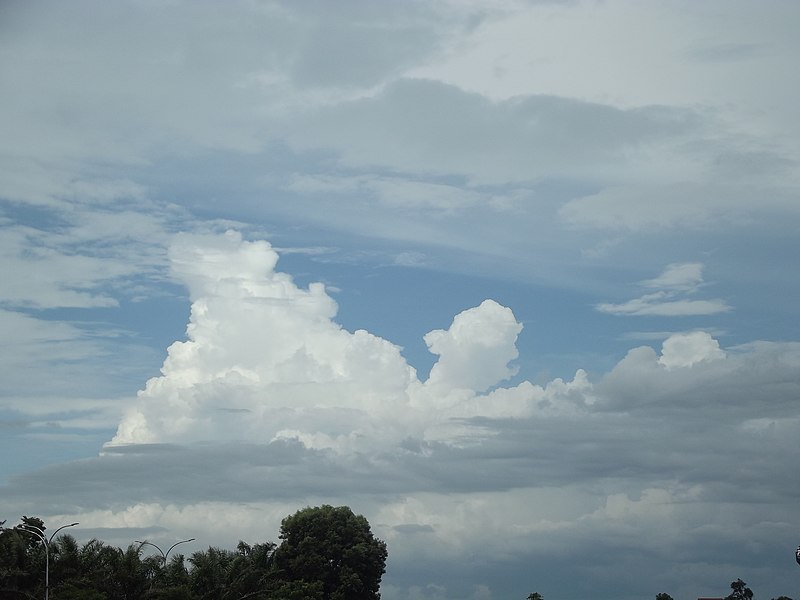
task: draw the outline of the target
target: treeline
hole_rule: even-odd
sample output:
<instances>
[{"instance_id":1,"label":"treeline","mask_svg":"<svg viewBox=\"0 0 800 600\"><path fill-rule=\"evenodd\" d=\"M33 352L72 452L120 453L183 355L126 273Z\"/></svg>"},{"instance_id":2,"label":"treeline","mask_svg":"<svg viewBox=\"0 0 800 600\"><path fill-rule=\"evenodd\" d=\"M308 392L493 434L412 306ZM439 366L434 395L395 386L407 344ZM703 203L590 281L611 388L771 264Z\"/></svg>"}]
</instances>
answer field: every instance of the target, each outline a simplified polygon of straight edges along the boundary
<instances>
[{"instance_id":1,"label":"treeline","mask_svg":"<svg viewBox=\"0 0 800 600\"><path fill-rule=\"evenodd\" d=\"M366 518L354 514L349 507L324 506L300 510L282 521L279 544L269 542L250 544L240 541L235 550L210 547L186 557L178 552L166 557L161 550L156 554L146 552L152 544L133 543L124 550L94 539L80 545L71 534L59 534L47 544L29 532L38 528L48 540L44 522L34 517L23 517L20 524L11 528L3 527L0 536L0 598L4 600L42 598L46 596L45 575L49 570L49 598L56 600L377 600L387 555L386 544L373 536Z\"/></svg>"},{"instance_id":2,"label":"treeline","mask_svg":"<svg viewBox=\"0 0 800 600\"><path fill-rule=\"evenodd\" d=\"M731 593L723 599L726 600L753 600L753 592L742 579L738 579L730 583ZM669 594L663 593L656 594L655 600L674 600ZM782 595L777 598L773 598L772 600L792 600L791 598Z\"/></svg>"}]
</instances>

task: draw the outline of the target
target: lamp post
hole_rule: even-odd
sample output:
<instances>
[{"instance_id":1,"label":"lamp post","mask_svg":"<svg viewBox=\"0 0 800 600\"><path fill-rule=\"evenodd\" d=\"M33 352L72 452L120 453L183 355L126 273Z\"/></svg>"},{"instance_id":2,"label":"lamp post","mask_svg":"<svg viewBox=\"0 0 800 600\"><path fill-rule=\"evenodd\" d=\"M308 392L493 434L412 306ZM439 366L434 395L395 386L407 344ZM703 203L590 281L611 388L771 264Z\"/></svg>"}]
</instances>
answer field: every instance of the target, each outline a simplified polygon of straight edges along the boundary
<instances>
[{"instance_id":1,"label":"lamp post","mask_svg":"<svg viewBox=\"0 0 800 600\"><path fill-rule=\"evenodd\" d=\"M45 583L45 600L49 600L49 547L56 534L63 529L75 526L79 524L78 522L73 523L61 526L52 533L49 538L45 535L44 530L37 526L26 523L19 526L19 530L35 535L43 544L45 548L46 558Z\"/></svg>"},{"instance_id":2,"label":"lamp post","mask_svg":"<svg viewBox=\"0 0 800 600\"><path fill-rule=\"evenodd\" d=\"M177 545L190 542L195 540L195 538L189 538L191 539L182 540L175 543L164 553L159 546L147 540L143 541L133 540L140 545L140 550L142 545L148 545L152 546L158 550L162 557L163 566L166 567L168 555Z\"/></svg>"},{"instance_id":3,"label":"lamp post","mask_svg":"<svg viewBox=\"0 0 800 600\"><path fill-rule=\"evenodd\" d=\"M158 550L161 555L163 563L163 568L166 569L168 555L177 545L190 542L195 540L195 538L191 538L179 541L170 546L166 552L162 551L162 549L157 545L153 543L146 540L145 541L133 540L139 544L139 550L144 545L148 545L152 546ZM151 582L151 590L152 588L152 580Z\"/></svg>"}]
</instances>

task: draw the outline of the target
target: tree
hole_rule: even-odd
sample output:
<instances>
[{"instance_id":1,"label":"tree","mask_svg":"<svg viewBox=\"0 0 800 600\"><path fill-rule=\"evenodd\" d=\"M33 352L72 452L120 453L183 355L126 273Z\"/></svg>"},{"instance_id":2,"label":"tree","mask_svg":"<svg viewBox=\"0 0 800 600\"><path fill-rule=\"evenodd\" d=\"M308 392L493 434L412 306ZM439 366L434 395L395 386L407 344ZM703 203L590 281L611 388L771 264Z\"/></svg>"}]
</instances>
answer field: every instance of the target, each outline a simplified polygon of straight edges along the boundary
<instances>
[{"instance_id":1,"label":"tree","mask_svg":"<svg viewBox=\"0 0 800 600\"><path fill-rule=\"evenodd\" d=\"M302 509L282 522L280 548L270 542L251 545L240 541L235 551L212 547L195 553L186 562L183 555L175 555L165 564L162 556L142 556L140 541L124 550L94 539L80 546L74 537L65 533L49 542L50 595L58 600L380 600L379 588L387 555L386 544L372 535L367 520L346 507L326 506ZM44 522L34 517L22 517L22 524L10 529L0 520L0 600L32 600L44 596L45 548L41 542L23 529L23 524L45 531ZM537 593L531 600L543 600Z\"/></svg>"},{"instance_id":2,"label":"tree","mask_svg":"<svg viewBox=\"0 0 800 600\"><path fill-rule=\"evenodd\" d=\"M160 564L161 568L160 587L154 596L160 600L188 600L191 598L190 587L190 575L184 563L185 558L183 554L178 553L173 555L166 565Z\"/></svg>"},{"instance_id":3,"label":"tree","mask_svg":"<svg viewBox=\"0 0 800 600\"><path fill-rule=\"evenodd\" d=\"M526 600L543 600L543 596L540 593L536 592L532 592L534 593L530 593L527 597Z\"/></svg>"},{"instance_id":4,"label":"tree","mask_svg":"<svg viewBox=\"0 0 800 600\"><path fill-rule=\"evenodd\" d=\"M724 599L726 600L752 600L753 596L753 592L750 588L746 587L746 583L740 579L738 579L731 583L730 586L733 592Z\"/></svg>"},{"instance_id":5,"label":"tree","mask_svg":"<svg viewBox=\"0 0 800 600\"><path fill-rule=\"evenodd\" d=\"M145 597L150 587L150 582L148 578L148 567L141 559L141 546L132 544L124 551L120 548L115 548L109 555L112 576L110 582L112 591L107 593L108 597L118 600L136 600Z\"/></svg>"},{"instance_id":6,"label":"tree","mask_svg":"<svg viewBox=\"0 0 800 600\"><path fill-rule=\"evenodd\" d=\"M378 600L380 596L379 590L387 556L386 544L373 536L367 518L353 513L349 507L323 506L303 509L282 520L280 537L282 541L273 556L277 585L282 588L272 595L276 598L295 597L318 598L322 600Z\"/></svg>"},{"instance_id":7,"label":"tree","mask_svg":"<svg viewBox=\"0 0 800 600\"><path fill-rule=\"evenodd\" d=\"M669 594L665 593L661 592L663 593L658 593L656 596L656 600L673 600L673 599Z\"/></svg>"},{"instance_id":8,"label":"tree","mask_svg":"<svg viewBox=\"0 0 800 600\"><path fill-rule=\"evenodd\" d=\"M20 524L12 528L4 528L5 520L0 525L0 597L19 598L44 595L45 551L38 537L24 531L23 525L37 527L43 532L46 528L43 521L36 517L23 516Z\"/></svg>"},{"instance_id":9,"label":"tree","mask_svg":"<svg viewBox=\"0 0 800 600\"><path fill-rule=\"evenodd\" d=\"M272 543L250 545L240 540L228 573L228 595L237 600L244 598L248 600L260 600L268 598L267 592L272 586L273 557L276 545Z\"/></svg>"},{"instance_id":10,"label":"tree","mask_svg":"<svg viewBox=\"0 0 800 600\"><path fill-rule=\"evenodd\" d=\"M89 592L89 588L83 578L83 570L81 562L80 548L75 538L68 534L63 534L50 544L50 578L56 584L51 584L52 590L51 595L60 600L66 598L96 597Z\"/></svg>"},{"instance_id":11,"label":"tree","mask_svg":"<svg viewBox=\"0 0 800 600\"><path fill-rule=\"evenodd\" d=\"M27 589L30 583L30 560L28 552L28 537L14 529L2 527L5 523L0 524L0 597L11 597L19 591Z\"/></svg>"},{"instance_id":12,"label":"tree","mask_svg":"<svg viewBox=\"0 0 800 600\"><path fill-rule=\"evenodd\" d=\"M224 600L229 581L230 569L235 557L233 552L215 547L210 547L205 551L197 551L188 559L192 566L190 573L190 583L193 597L204 600Z\"/></svg>"},{"instance_id":13,"label":"tree","mask_svg":"<svg viewBox=\"0 0 800 600\"><path fill-rule=\"evenodd\" d=\"M117 569L121 563L120 556L121 550L108 545L101 541L93 538L83 545L79 552L82 576L82 586L81 591L84 597L90 598L88 591L90 589L96 592L98 598L112 600L121 590L116 583L118 575ZM81 598L78 594L75 598Z\"/></svg>"}]
</instances>

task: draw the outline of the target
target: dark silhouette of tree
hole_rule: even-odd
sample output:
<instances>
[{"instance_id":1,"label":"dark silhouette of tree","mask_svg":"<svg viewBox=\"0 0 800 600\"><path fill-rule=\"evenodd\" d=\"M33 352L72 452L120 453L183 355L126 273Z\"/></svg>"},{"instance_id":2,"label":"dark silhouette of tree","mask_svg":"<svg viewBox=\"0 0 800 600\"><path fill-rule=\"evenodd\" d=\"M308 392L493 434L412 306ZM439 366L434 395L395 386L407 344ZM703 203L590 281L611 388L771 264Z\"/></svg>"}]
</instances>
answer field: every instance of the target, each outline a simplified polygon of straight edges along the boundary
<instances>
[{"instance_id":1,"label":"dark silhouette of tree","mask_svg":"<svg viewBox=\"0 0 800 600\"><path fill-rule=\"evenodd\" d=\"M203 600L225 600L225 594L229 580L229 572L234 559L234 552L215 547L209 547L208 550L196 552L188 559L192 566L190 573L190 585L193 597Z\"/></svg>"},{"instance_id":2,"label":"dark silhouette of tree","mask_svg":"<svg viewBox=\"0 0 800 600\"><path fill-rule=\"evenodd\" d=\"M355 514L346 506L338 507L325 506L303 509L283 520L280 535L282 542L274 554L275 575L280 587L274 598L293 598L302 596L309 599L330 600L378 600L380 583L385 567L387 552L385 543L373 536L367 518Z\"/></svg>"},{"instance_id":3,"label":"dark silhouette of tree","mask_svg":"<svg viewBox=\"0 0 800 600\"><path fill-rule=\"evenodd\" d=\"M277 587L271 591L267 597L271 600L325 600L323 582L319 581L314 582L298 581L277 582Z\"/></svg>"},{"instance_id":4,"label":"dark silhouette of tree","mask_svg":"<svg viewBox=\"0 0 800 600\"><path fill-rule=\"evenodd\" d=\"M157 580L157 587L153 597L162 600L191 600L190 584L191 580L190 575L185 565L185 557L181 554L174 554L169 560L166 566L159 564L163 567Z\"/></svg>"},{"instance_id":5,"label":"dark silhouette of tree","mask_svg":"<svg viewBox=\"0 0 800 600\"><path fill-rule=\"evenodd\" d=\"M730 586L733 592L724 599L726 600L752 600L753 596L753 592L750 588L746 587L746 583L740 579L738 579L731 583Z\"/></svg>"},{"instance_id":6,"label":"dark silhouette of tree","mask_svg":"<svg viewBox=\"0 0 800 600\"><path fill-rule=\"evenodd\" d=\"M673 600L673 599L669 594L665 593L661 592L663 593L658 593L656 596L656 600Z\"/></svg>"},{"instance_id":7,"label":"dark silhouette of tree","mask_svg":"<svg viewBox=\"0 0 800 600\"><path fill-rule=\"evenodd\" d=\"M45 550L38 538L25 531L21 526L26 525L37 527L44 532L46 528L43 521L36 517L23 516L20 524L12 528L0 527L0 589L5 597L13 598L17 597L24 598L31 595L44 596L44 576L46 560Z\"/></svg>"},{"instance_id":8,"label":"dark silhouette of tree","mask_svg":"<svg viewBox=\"0 0 800 600\"><path fill-rule=\"evenodd\" d=\"M13 528L0 527L0 593L5 597L12 597L22 590L28 589L31 583L30 572L31 558L29 554L29 537Z\"/></svg>"},{"instance_id":9,"label":"dark silhouette of tree","mask_svg":"<svg viewBox=\"0 0 800 600\"><path fill-rule=\"evenodd\" d=\"M90 589L99 593L101 597L110 599L116 597L116 594L121 593L120 574L119 570L122 565L126 565L130 571L132 557L128 559L127 564L123 559L123 553L121 549L110 546L99 540L93 539L82 546L80 553L80 557L83 581L86 589ZM146 576L142 572L142 580L146 582Z\"/></svg>"},{"instance_id":10,"label":"dark silhouette of tree","mask_svg":"<svg viewBox=\"0 0 800 600\"><path fill-rule=\"evenodd\" d=\"M173 555L165 565L162 556L143 556L141 542L122 550L94 538L81 546L72 535L65 534L53 539L49 546L51 595L54 600L380 600L379 587L387 555L385 543L373 537L366 518L356 515L347 507L324 506L304 509L284 519L281 530L282 543L279 548L272 542L250 545L241 540L234 551L213 547L193 553L187 560L180 554ZM18 527L8 528L0 520L0 600L34 600L44 597L45 552L41 542ZM22 523L45 529L40 519L23 516Z\"/></svg>"},{"instance_id":11,"label":"dark silhouette of tree","mask_svg":"<svg viewBox=\"0 0 800 600\"><path fill-rule=\"evenodd\" d=\"M84 576L84 570L82 562L80 548L75 538L68 534L64 534L50 544L50 574L55 583L51 591L53 596L60 600L64 598L96 598L99 596L93 593L91 584Z\"/></svg>"},{"instance_id":12,"label":"dark silhouette of tree","mask_svg":"<svg viewBox=\"0 0 800 600\"><path fill-rule=\"evenodd\" d=\"M260 600L267 597L268 590L272 587L273 577L273 557L276 545L272 543L250 545L240 541L237 547L233 561L230 566L228 585L231 597L237 600L244 598L251 600Z\"/></svg>"},{"instance_id":13,"label":"dark silhouette of tree","mask_svg":"<svg viewBox=\"0 0 800 600\"><path fill-rule=\"evenodd\" d=\"M534 593L530 593L527 597L526 600L543 600L543 596L540 593L536 592L532 592Z\"/></svg>"}]
</instances>

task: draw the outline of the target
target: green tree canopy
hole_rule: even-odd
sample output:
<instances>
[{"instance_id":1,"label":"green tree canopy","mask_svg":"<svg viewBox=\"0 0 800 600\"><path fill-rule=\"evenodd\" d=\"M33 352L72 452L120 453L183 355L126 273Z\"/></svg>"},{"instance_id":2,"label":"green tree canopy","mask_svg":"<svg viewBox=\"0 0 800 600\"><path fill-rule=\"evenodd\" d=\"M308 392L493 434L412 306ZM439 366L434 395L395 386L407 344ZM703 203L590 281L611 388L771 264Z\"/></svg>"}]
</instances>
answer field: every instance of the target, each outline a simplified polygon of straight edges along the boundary
<instances>
[{"instance_id":1,"label":"green tree canopy","mask_svg":"<svg viewBox=\"0 0 800 600\"><path fill-rule=\"evenodd\" d=\"M277 579L286 587L285 594L289 598L306 592L306 598L318 598L322 600L378 600L380 583L385 567L387 552L385 543L373 536L367 519L360 515L355 515L349 507L324 506L303 509L283 520L280 535L282 542L275 552L274 559Z\"/></svg>"},{"instance_id":2,"label":"green tree canopy","mask_svg":"<svg viewBox=\"0 0 800 600\"><path fill-rule=\"evenodd\" d=\"M57 600L378 600L380 583L387 555L385 543L372 535L367 520L344 507L323 506L303 509L283 520L280 547L271 542L250 545L241 541L234 551L213 547L195 552L187 559L178 553L165 562L163 555L142 555L142 542L129 545L124 551L93 538L81 546L72 535L63 534L53 539L49 546L50 596ZM44 597L45 553L42 542L19 527L5 528L5 521L0 521L0 600L32 599ZM44 523L38 518L23 517L22 523L45 530Z\"/></svg>"}]
</instances>

